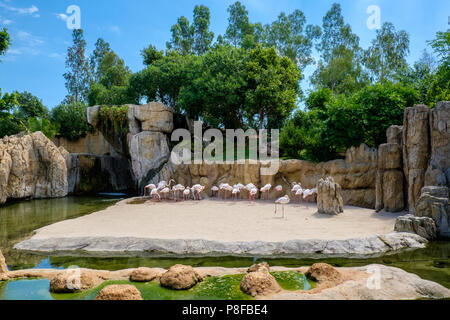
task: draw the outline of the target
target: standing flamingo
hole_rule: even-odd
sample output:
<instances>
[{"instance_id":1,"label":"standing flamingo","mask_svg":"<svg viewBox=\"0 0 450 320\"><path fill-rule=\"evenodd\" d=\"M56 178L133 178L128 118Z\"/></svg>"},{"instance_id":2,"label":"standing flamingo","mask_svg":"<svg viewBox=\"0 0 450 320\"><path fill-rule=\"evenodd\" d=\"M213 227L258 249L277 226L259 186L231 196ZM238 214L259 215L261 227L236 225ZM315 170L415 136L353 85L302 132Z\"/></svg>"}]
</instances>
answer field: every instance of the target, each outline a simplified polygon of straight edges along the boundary
<instances>
[{"instance_id":1,"label":"standing flamingo","mask_svg":"<svg viewBox=\"0 0 450 320\"><path fill-rule=\"evenodd\" d=\"M303 192L303 199L307 200L306 201L306 207L308 210L308 207L309 199L313 198L314 199L317 194L317 188L312 188L314 189L308 189Z\"/></svg>"},{"instance_id":2,"label":"standing flamingo","mask_svg":"<svg viewBox=\"0 0 450 320\"><path fill-rule=\"evenodd\" d=\"M282 206L282 218L286 218L284 219L287 220L287 215L285 213L285 205L290 203L290 199L288 195L283 196L285 197L279 198L279 199L275 201L275 215L277 212L277 205L281 204Z\"/></svg>"},{"instance_id":3,"label":"standing flamingo","mask_svg":"<svg viewBox=\"0 0 450 320\"><path fill-rule=\"evenodd\" d=\"M155 189L151 189L150 195L153 200L157 200L160 201L161 199L161 197L158 192L158 189L154 188Z\"/></svg>"},{"instance_id":4,"label":"standing flamingo","mask_svg":"<svg viewBox=\"0 0 450 320\"><path fill-rule=\"evenodd\" d=\"M251 200L255 201L256 194L258 193L258 189L256 188L252 188L251 190L250 188L249 195L249 202L251 202Z\"/></svg>"},{"instance_id":5,"label":"standing flamingo","mask_svg":"<svg viewBox=\"0 0 450 320\"><path fill-rule=\"evenodd\" d=\"M171 191L172 190L168 187L163 188L160 192L163 195L163 199L167 200L168 198L168 196L167 196Z\"/></svg>"},{"instance_id":6,"label":"standing flamingo","mask_svg":"<svg viewBox=\"0 0 450 320\"><path fill-rule=\"evenodd\" d=\"M202 200L201 194L205 188L205 186L201 186L200 184L195 184L197 185L192 186L191 190L192 189L194 193L194 199L197 200Z\"/></svg>"},{"instance_id":7,"label":"standing flamingo","mask_svg":"<svg viewBox=\"0 0 450 320\"><path fill-rule=\"evenodd\" d=\"M191 191L190 187L186 187L184 191L183 192L183 200L189 200L191 195Z\"/></svg>"},{"instance_id":8,"label":"standing flamingo","mask_svg":"<svg viewBox=\"0 0 450 320\"><path fill-rule=\"evenodd\" d=\"M235 200L237 200L240 193L240 189L238 188L233 188L232 193L232 198Z\"/></svg>"},{"instance_id":9,"label":"standing flamingo","mask_svg":"<svg viewBox=\"0 0 450 320\"><path fill-rule=\"evenodd\" d=\"M272 188L271 184L266 184L265 186L260 189L261 194L262 192L262 197L261 197L262 199L265 193L266 195L266 199L269 200L269 193L271 188Z\"/></svg>"},{"instance_id":10,"label":"standing flamingo","mask_svg":"<svg viewBox=\"0 0 450 320\"><path fill-rule=\"evenodd\" d=\"M156 186L154 184L150 184L144 187L144 197L145 197L147 189L151 190L150 191L150 192L149 192L151 196L151 192L151 191L155 189L156 189Z\"/></svg>"},{"instance_id":11,"label":"standing flamingo","mask_svg":"<svg viewBox=\"0 0 450 320\"><path fill-rule=\"evenodd\" d=\"M280 197L283 190L283 187L281 185L277 185L275 188L275 192L276 190L278 194L278 197Z\"/></svg>"},{"instance_id":12,"label":"standing flamingo","mask_svg":"<svg viewBox=\"0 0 450 320\"><path fill-rule=\"evenodd\" d=\"M212 198L213 197L214 197L216 194L218 198L218 196L219 188L217 186L213 186L211 189Z\"/></svg>"},{"instance_id":13,"label":"standing flamingo","mask_svg":"<svg viewBox=\"0 0 450 320\"><path fill-rule=\"evenodd\" d=\"M301 201L304 191L302 188L300 188L296 191L295 196L297 200L299 205L301 202Z\"/></svg>"}]
</instances>

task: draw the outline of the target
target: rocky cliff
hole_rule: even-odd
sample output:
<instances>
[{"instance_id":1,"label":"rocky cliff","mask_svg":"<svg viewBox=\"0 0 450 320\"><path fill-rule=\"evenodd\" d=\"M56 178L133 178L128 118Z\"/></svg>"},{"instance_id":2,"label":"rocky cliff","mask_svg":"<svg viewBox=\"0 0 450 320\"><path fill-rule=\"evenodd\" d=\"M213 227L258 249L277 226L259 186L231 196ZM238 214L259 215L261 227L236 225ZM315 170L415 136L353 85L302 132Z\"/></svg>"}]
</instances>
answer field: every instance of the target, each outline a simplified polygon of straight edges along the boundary
<instances>
[{"instance_id":1,"label":"rocky cliff","mask_svg":"<svg viewBox=\"0 0 450 320\"><path fill-rule=\"evenodd\" d=\"M131 168L132 176L137 190L142 190L143 186L154 173L159 170L162 165L168 161L170 154L168 134L173 131L173 112L171 108L155 101L145 105L126 105L127 110L123 129L118 131L111 122L106 122L102 118L102 108L110 108L105 106L96 106L88 108L88 122L100 131L118 154L129 159Z\"/></svg>"},{"instance_id":2,"label":"rocky cliff","mask_svg":"<svg viewBox=\"0 0 450 320\"><path fill-rule=\"evenodd\" d=\"M25 135L21 134L4 138L0 140L0 205L11 199L36 198L46 198L63 197L68 194L68 190L67 169L65 159L58 148L44 135L40 131L29 135Z\"/></svg>"}]
</instances>

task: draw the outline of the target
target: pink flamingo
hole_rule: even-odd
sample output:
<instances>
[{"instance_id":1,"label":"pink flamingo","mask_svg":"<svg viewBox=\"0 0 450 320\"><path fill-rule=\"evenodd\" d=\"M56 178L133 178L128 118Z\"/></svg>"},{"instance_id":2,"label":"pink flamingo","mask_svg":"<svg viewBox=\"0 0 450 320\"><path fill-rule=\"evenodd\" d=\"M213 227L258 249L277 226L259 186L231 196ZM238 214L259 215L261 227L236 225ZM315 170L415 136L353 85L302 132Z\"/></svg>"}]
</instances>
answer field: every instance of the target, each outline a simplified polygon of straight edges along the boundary
<instances>
[{"instance_id":1,"label":"pink flamingo","mask_svg":"<svg viewBox=\"0 0 450 320\"><path fill-rule=\"evenodd\" d=\"M285 213L285 205L290 203L290 199L288 195L283 196L285 197L279 198L279 199L275 201L275 215L277 212L277 205L281 204L282 206L282 217L286 220L288 219L286 214Z\"/></svg>"},{"instance_id":2,"label":"pink flamingo","mask_svg":"<svg viewBox=\"0 0 450 320\"><path fill-rule=\"evenodd\" d=\"M275 188L275 191L277 191L278 195L279 198L283 190L283 187L281 185L277 185Z\"/></svg>"},{"instance_id":3,"label":"pink flamingo","mask_svg":"<svg viewBox=\"0 0 450 320\"><path fill-rule=\"evenodd\" d=\"M314 189L308 189L303 192L303 199L307 200L306 201L306 208L308 209L309 198L310 199L314 199L317 194L317 188L312 188Z\"/></svg>"},{"instance_id":4,"label":"pink flamingo","mask_svg":"<svg viewBox=\"0 0 450 320\"><path fill-rule=\"evenodd\" d=\"M151 191L157 188L156 187L154 184L150 184L144 187L144 197L145 197L147 189L151 190L150 191L150 195L151 195Z\"/></svg>"},{"instance_id":5,"label":"pink flamingo","mask_svg":"<svg viewBox=\"0 0 450 320\"><path fill-rule=\"evenodd\" d=\"M232 193L232 198L235 200L237 200L240 193L240 192L239 188L233 188Z\"/></svg>"},{"instance_id":6,"label":"pink flamingo","mask_svg":"<svg viewBox=\"0 0 450 320\"><path fill-rule=\"evenodd\" d=\"M214 197L216 194L218 198L218 196L219 188L217 186L213 186L211 189L212 198L213 197Z\"/></svg>"},{"instance_id":7,"label":"pink flamingo","mask_svg":"<svg viewBox=\"0 0 450 320\"><path fill-rule=\"evenodd\" d=\"M183 200L189 200L191 195L191 189L188 187L187 186L183 192Z\"/></svg>"},{"instance_id":8,"label":"pink flamingo","mask_svg":"<svg viewBox=\"0 0 450 320\"><path fill-rule=\"evenodd\" d=\"M304 191L302 188L300 188L296 191L295 196L297 199L299 205L301 203L301 199L303 195Z\"/></svg>"},{"instance_id":9,"label":"pink flamingo","mask_svg":"<svg viewBox=\"0 0 450 320\"><path fill-rule=\"evenodd\" d=\"M265 193L266 195L266 199L269 200L269 193L271 188L272 188L271 184L266 184L265 186L260 189L261 194L262 192L262 197L261 197L262 199Z\"/></svg>"},{"instance_id":10,"label":"pink flamingo","mask_svg":"<svg viewBox=\"0 0 450 320\"><path fill-rule=\"evenodd\" d=\"M156 201L156 200L161 201L161 197L158 192L158 189L155 188L151 190L150 195L152 198L152 199Z\"/></svg>"},{"instance_id":11,"label":"pink flamingo","mask_svg":"<svg viewBox=\"0 0 450 320\"><path fill-rule=\"evenodd\" d=\"M252 200L255 201L256 194L258 193L258 189L256 188L252 188L249 192L249 204Z\"/></svg>"}]
</instances>

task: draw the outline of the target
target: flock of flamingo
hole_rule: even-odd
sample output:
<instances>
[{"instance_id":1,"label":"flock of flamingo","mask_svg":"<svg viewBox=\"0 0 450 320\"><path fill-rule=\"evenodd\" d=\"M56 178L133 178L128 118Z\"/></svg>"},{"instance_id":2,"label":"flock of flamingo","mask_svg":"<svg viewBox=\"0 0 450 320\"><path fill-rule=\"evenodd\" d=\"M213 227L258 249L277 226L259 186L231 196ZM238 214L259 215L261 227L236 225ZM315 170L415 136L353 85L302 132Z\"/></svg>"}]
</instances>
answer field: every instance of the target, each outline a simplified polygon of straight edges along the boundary
<instances>
[{"instance_id":1,"label":"flock of flamingo","mask_svg":"<svg viewBox=\"0 0 450 320\"><path fill-rule=\"evenodd\" d=\"M157 184L150 184L144 187L144 197L149 191L149 196L155 201L173 200L177 201L198 200L202 200L202 194L206 187L199 184L190 187L186 187L180 184L175 184L175 180L171 179L169 183L162 181ZM223 183L218 186L213 186L210 191L213 198L218 198L235 200L242 199L242 192L245 191L248 193L248 199L249 203L255 201L258 191L261 195L261 199L269 200L269 194L272 189L272 184L267 184L259 189L252 183L245 185L239 183L232 186L227 183ZM306 203L306 208L308 208L309 200L314 199L317 194L317 188L309 189L303 189L301 183L293 182L291 192L299 203L304 199ZM282 205L282 217L287 219L284 206L290 203L291 199L288 195L280 197L283 191L283 186L278 185L273 189L278 193L278 197L275 203L275 215L277 212L277 206Z\"/></svg>"}]
</instances>

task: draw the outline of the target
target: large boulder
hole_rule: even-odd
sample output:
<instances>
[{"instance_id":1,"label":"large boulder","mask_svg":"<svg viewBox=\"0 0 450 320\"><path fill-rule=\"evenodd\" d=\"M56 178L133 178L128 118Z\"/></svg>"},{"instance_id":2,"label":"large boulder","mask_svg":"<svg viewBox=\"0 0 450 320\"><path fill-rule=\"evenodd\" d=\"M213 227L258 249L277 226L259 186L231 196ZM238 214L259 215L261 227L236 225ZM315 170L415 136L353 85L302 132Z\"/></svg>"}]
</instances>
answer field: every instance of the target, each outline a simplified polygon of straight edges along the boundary
<instances>
[{"instance_id":1,"label":"large boulder","mask_svg":"<svg viewBox=\"0 0 450 320\"><path fill-rule=\"evenodd\" d=\"M203 280L201 276L190 266L187 266L178 264L173 266L166 272L161 276L160 280L161 286L177 290L185 290L191 288Z\"/></svg>"},{"instance_id":2,"label":"large boulder","mask_svg":"<svg viewBox=\"0 0 450 320\"><path fill-rule=\"evenodd\" d=\"M339 184L335 183L332 177L328 177L325 179L320 179L317 185L318 196L317 197L318 212L326 214L335 215L342 213L344 210L343 199L341 193L341 188Z\"/></svg>"},{"instance_id":3,"label":"large boulder","mask_svg":"<svg viewBox=\"0 0 450 320\"><path fill-rule=\"evenodd\" d=\"M418 105L411 108L405 109L403 135L403 159L404 173L406 178L408 190L408 206L411 213L415 211L415 206L420 196L421 190L424 185L425 179L425 174L430 157L430 132L429 127L430 109L424 105Z\"/></svg>"},{"instance_id":4,"label":"large boulder","mask_svg":"<svg viewBox=\"0 0 450 320\"><path fill-rule=\"evenodd\" d=\"M168 139L164 133L145 131L131 137L129 145L130 145L130 153L132 165L132 169L136 180L139 184L146 183L148 179L146 179L149 174L153 174L155 170L159 168L168 160L170 153Z\"/></svg>"},{"instance_id":5,"label":"large boulder","mask_svg":"<svg viewBox=\"0 0 450 320\"><path fill-rule=\"evenodd\" d=\"M142 131L152 131L170 133L173 131L173 109L161 103L157 102L151 102L145 105L129 105L129 118L133 118L139 122Z\"/></svg>"},{"instance_id":6,"label":"large boulder","mask_svg":"<svg viewBox=\"0 0 450 320\"><path fill-rule=\"evenodd\" d=\"M133 271L130 276L130 281L137 282L149 282L160 278L161 274L162 274L161 271L154 269L143 267L142 267Z\"/></svg>"},{"instance_id":7,"label":"large boulder","mask_svg":"<svg viewBox=\"0 0 450 320\"><path fill-rule=\"evenodd\" d=\"M68 194L67 168L65 159L58 148L45 135L40 132L36 132L29 135L22 134L6 137L0 140L0 204L5 203L9 199L38 198L50 198L63 197Z\"/></svg>"},{"instance_id":8,"label":"large boulder","mask_svg":"<svg viewBox=\"0 0 450 320\"><path fill-rule=\"evenodd\" d=\"M8 270L5 259L0 249L0 274L4 274L8 272Z\"/></svg>"},{"instance_id":9,"label":"large boulder","mask_svg":"<svg viewBox=\"0 0 450 320\"><path fill-rule=\"evenodd\" d=\"M445 102L438 102L435 107L431 111L430 118L431 140L431 157L435 163L441 170L445 171L450 168L450 100Z\"/></svg>"},{"instance_id":10,"label":"large boulder","mask_svg":"<svg viewBox=\"0 0 450 320\"><path fill-rule=\"evenodd\" d=\"M445 238L450 238L450 205L449 188L445 187L431 187L424 187L420 198L417 203L415 212L415 216L422 217L428 217L433 219L437 227L439 236Z\"/></svg>"},{"instance_id":11,"label":"large boulder","mask_svg":"<svg viewBox=\"0 0 450 320\"><path fill-rule=\"evenodd\" d=\"M140 292L135 286L131 285L109 285L102 289L94 300L129 300L134 301L139 300L143 300Z\"/></svg>"},{"instance_id":12,"label":"large boulder","mask_svg":"<svg viewBox=\"0 0 450 320\"><path fill-rule=\"evenodd\" d=\"M264 296L276 293L282 290L274 277L270 274L266 267L264 267L257 270L258 271L251 272L244 276L243 280L241 281L240 288L243 292L250 295L254 297L259 296Z\"/></svg>"},{"instance_id":13,"label":"large boulder","mask_svg":"<svg viewBox=\"0 0 450 320\"><path fill-rule=\"evenodd\" d=\"M387 130L387 134L386 132L387 138L387 143L393 143L402 146L403 126L391 125Z\"/></svg>"},{"instance_id":14,"label":"large boulder","mask_svg":"<svg viewBox=\"0 0 450 320\"><path fill-rule=\"evenodd\" d=\"M58 273L50 279L50 291L54 293L71 293L89 290L100 285L103 281L95 272L91 270L77 269L69 269Z\"/></svg>"},{"instance_id":15,"label":"large boulder","mask_svg":"<svg viewBox=\"0 0 450 320\"><path fill-rule=\"evenodd\" d=\"M267 262L263 262L261 263L252 265L249 269L248 267L247 273L255 272L259 271L264 270L268 272L270 272L270 267L268 263Z\"/></svg>"},{"instance_id":16,"label":"large boulder","mask_svg":"<svg viewBox=\"0 0 450 320\"><path fill-rule=\"evenodd\" d=\"M433 240L437 238L437 230L436 225L433 219L428 217L418 217L411 215L407 215L396 218L395 231L400 232L405 232L410 233L417 234L428 240Z\"/></svg>"},{"instance_id":17,"label":"large boulder","mask_svg":"<svg viewBox=\"0 0 450 320\"><path fill-rule=\"evenodd\" d=\"M330 282L336 284L343 282L343 277L341 273L337 269L330 265L325 263L317 263L312 265L305 274L308 278L314 281L319 282Z\"/></svg>"}]
</instances>

